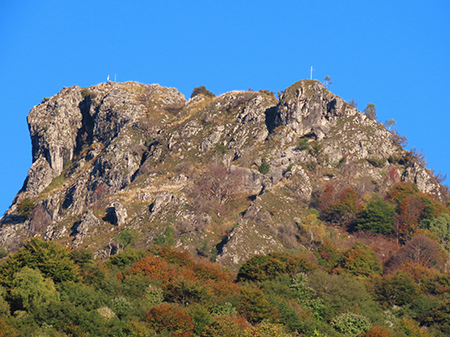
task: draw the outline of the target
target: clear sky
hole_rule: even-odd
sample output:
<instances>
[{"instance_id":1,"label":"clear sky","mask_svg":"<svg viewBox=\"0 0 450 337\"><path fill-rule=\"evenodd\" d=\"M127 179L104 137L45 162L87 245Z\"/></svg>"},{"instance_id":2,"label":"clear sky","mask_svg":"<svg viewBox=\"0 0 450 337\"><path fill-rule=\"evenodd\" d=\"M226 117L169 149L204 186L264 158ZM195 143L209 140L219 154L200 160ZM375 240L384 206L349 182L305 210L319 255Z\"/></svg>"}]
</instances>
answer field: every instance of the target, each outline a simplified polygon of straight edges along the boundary
<instances>
[{"instance_id":1,"label":"clear sky","mask_svg":"<svg viewBox=\"0 0 450 337\"><path fill-rule=\"evenodd\" d=\"M65 0L22 1L2 0L0 4L0 213L5 212L22 185L31 164L31 145L26 120L29 110L45 97L53 96L65 86L91 86L116 77L118 82L131 81L175 87L188 98L194 87L204 85L217 95L233 90L268 89L277 92L310 75L310 66L314 67L313 78L321 80L330 75L333 83L329 89L346 100L355 99L361 111L369 102L375 104L380 121L395 118L398 131L409 139L409 146L424 151L428 160L428 167L450 175L449 137L450 114L447 102L450 97L448 83L450 76L450 4L448 0L414 1L381 0L377 1L315 0L202 1L156 0L105 1Z\"/></svg>"}]
</instances>

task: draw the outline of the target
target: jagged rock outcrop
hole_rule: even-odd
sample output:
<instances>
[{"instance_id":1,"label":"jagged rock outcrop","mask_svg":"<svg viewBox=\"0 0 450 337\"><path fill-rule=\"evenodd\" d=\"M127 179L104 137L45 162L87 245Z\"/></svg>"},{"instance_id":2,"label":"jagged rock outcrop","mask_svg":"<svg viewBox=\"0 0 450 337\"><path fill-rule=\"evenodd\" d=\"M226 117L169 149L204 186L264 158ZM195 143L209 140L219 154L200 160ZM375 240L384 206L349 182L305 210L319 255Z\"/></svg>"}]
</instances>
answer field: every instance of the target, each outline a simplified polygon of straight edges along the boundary
<instances>
[{"instance_id":1,"label":"jagged rock outcrop","mask_svg":"<svg viewBox=\"0 0 450 337\"><path fill-rule=\"evenodd\" d=\"M187 101L176 89L136 83L105 83L87 88L69 87L31 109L28 120L33 149L33 162L23 187L1 220L0 243L11 251L17 248L24 237L40 235L49 240L57 239L69 245L88 248L99 258L107 257L119 249L117 239L124 230L138 232L137 246L143 248L155 242L167 241L201 255L216 257L219 262L232 268L254 254L297 247L296 237L297 224L314 201L315 195L329 183L352 186L360 195L386 190L400 179L415 182L422 191L444 199L446 193L433 174L396 143L394 135L383 126L360 112L326 89L317 81L302 80L286 89L278 101L269 91L233 91L214 98L200 94ZM36 206L30 215L23 215L19 206L25 200Z\"/></svg>"},{"instance_id":2,"label":"jagged rock outcrop","mask_svg":"<svg viewBox=\"0 0 450 337\"><path fill-rule=\"evenodd\" d=\"M332 126L336 124L339 119L359 114L356 109L347 104L341 99L327 90L317 81L305 81L298 82L287 89L283 94L277 107L277 111L274 121L274 126L286 125L295 132L297 136L302 136L311 132L320 140L326 137Z\"/></svg>"},{"instance_id":3,"label":"jagged rock outcrop","mask_svg":"<svg viewBox=\"0 0 450 337\"><path fill-rule=\"evenodd\" d=\"M80 246L83 242L83 239L88 235L90 230L95 228L101 225L100 221L94 214L92 210L88 209L82 217L80 221L74 224L72 228L72 236L74 237L73 244L76 247Z\"/></svg>"}]
</instances>

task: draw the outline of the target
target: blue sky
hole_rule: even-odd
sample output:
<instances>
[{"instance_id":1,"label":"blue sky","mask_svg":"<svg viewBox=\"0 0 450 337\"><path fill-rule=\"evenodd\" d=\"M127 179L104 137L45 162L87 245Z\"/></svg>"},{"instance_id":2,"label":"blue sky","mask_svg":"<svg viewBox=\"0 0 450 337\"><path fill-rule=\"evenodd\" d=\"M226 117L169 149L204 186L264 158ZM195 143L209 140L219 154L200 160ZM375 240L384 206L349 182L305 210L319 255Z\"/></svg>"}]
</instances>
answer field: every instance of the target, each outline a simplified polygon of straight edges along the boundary
<instances>
[{"instance_id":1,"label":"blue sky","mask_svg":"<svg viewBox=\"0 0 450 337\"><path fill-rule=\"evenodd\" d=\"M395 118L400 133L408 137L410 146L424 151L429 167L450 176L450 158L448 149L450 118L448 110L450 67L449 57L450 47L450 4L449 0L421 1L331 1L323 0L233 1L169 1L152 0L142 1L28 0L18 1L6 0L0 2L0 158L0 213L5 212L22 185L31 164L31 145L26 122L28 111L45 97L52 96L65 86L90 86L106 81L108 75L119 82L131 81L175 87L188 98L195 86L204 85L217 95L232 90L260 89L283 90L300 79L309 78L309 68L314 66L313 79L323 80L325 76L331 76L333 83L329 89L346 100L355 99L361 111L369 102L375 104L380 121Z\"/></svg>"}]
</instances>

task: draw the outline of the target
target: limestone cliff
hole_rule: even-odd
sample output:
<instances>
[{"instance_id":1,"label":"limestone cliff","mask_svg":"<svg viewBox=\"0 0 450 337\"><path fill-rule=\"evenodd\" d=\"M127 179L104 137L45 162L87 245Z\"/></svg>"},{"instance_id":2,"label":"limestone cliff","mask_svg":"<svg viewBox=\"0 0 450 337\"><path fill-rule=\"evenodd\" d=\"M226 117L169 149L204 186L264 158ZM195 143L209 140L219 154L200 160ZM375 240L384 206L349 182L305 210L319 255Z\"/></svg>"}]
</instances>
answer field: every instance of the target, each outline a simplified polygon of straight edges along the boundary
<instances>
[{"instance_id":1,"label":"limestone cliff","mask_svg":"<svg viewBox=\"0 0 450 337\"><path fill-rule=\"evenodd\" d=\"M207 255L232 268L255 254L299 246L295 239L296 225L314 201L314 193L323 189L327 182L352 186L360 195L386 190L398 180L414 181L421 190L440 199L447 197L446 192L433 175L396 142L394 135L382 125L371 119L323 87L318 81L302 80L286 89L279 100L267 91L230 92L216 97L201 94L187 100L176 89L136 83L107 83L85 88L75 86L63 89L56 95L33 107L27 118L32 142L33 162L23 187L1 220L0 243L9 250L17 249L24 238L36 235L68 245L90 249L101 259L123 248L122 232L138 233L136 245L144 248L158 240L173 239L176 245L201 255ZM24 213L24 205L29 205L30 214Z\"/></svg>"}]
</instances>

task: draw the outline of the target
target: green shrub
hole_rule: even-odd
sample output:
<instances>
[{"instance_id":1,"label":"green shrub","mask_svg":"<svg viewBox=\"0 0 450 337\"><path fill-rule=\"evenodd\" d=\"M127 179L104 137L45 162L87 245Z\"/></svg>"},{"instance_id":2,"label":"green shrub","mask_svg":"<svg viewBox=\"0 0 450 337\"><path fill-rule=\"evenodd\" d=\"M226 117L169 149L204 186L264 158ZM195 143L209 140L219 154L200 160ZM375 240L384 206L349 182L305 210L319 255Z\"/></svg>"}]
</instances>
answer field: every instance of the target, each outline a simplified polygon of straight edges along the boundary
<instances>
[{"instance_id":1,"label":"green shrub","mask_svg":"<svg viewBox=\"0 0 450 337\"><path fill-rule=\"evenodd\" d=\"M346 162L347 157L345 156L343 156L338 162L336 165L336 168L341 168Z\"/></svg>"},{"instance_id":2,"label":"green shrub","mask_svg":"<svg viewBox=\"0 0 450 337\"><path fill-rule=\"evenodd\" d=\"M348 336L357 336L364 332L368 331L370 329L371 325L368 319L361 315L353 313L344 313L332 319L331 324L335 330Z\"/></svg>"},{"instance_id":3,"label":"green shrub","mask_svg":"<svg viewBox=\"0 0 450 337\"><path fill-rule=\"evenodd\" d=\"M382 158L367 158L366 160L373 166L379 168L384 167L385 163L386 163L386 159Z\"/></svg>"},{"instance_id":4,"label":"green shrub","mask_svg":"<svg viewBox=\"0 0 450 337\"><path fill-rule=\"evenodd\" d=\"M308 161L310 162L306 162L306 165L305 163L307 169L312 172L316 170L317 166L317 163L313 161Z\"/></svg>"},{"instance_id":5,"label":"green shrub","mask_svg":"<svg viewBox=\"0 0 450 337\"><path fill-rule=\"evenodd\" d=\"M393 232L393 221L395 213L395 206L385 201L377 195L375 195L360 213L356 222L356 229L364 231L370 231L375 234L380 234L387 235Z\"/></svg>"},{"instance_id":6,"label":"green shrub","mask_svg":"<svg viewBox=\"0 0 450 337\"><path fill-rule=\"evenodd\" d=\"M310 274L308 285L315 290L317 298L320 298L323 302L323 308L321 312L325 321L328 321L351 308L357 309L359 313L367 317L372 321L377 321L381 319L381 314L377 303L373 301L366 289L364 283L349 275L333 275L320 271Z\"/></svg>"},{"instance_id":7,"label":"green shrub","mask_svg":"<svg viewBox=\"0 0 450 337\"><path fill-rule=\"evenodd\" d=\"M344 252L343 256L343 260L342 267L346 272L354 276L360 276L367 277L373 274L380 274L382 271L382 267L381 263L377 258L374 251L370 248L359 242L356 242L353 247Z\"/></svg>"},{"instance_id":8,"label":"green shrub","mask_svg":"<svg viewBox=\"0 0 450 337\"><path fill-rule=\"evenodd\" d=\"M294 164L292 163L290 163L287 167L285 172L288 173L286 172L291 172L292 170L292 168Z\"/></svg>"},{"instance_id":9,"label":"green shrub","mask_svg":"<svg viewBox=\"0 0 450 337\"><path fill-rule=\"evenodd\" d=\"M259 93L275 97L275 93L274 92L267 89L259 89Z\"/></svg>"},{"instance_id":10,"label":"green shrub","mask_svg":"<svg viewBox=\"0 0 450 337\"><path fill-rule=\"evenodd\" d=\"M408 308L411 317L418 321L422 325L429 326L435 323L435 315L437 310L443 302L441 302L438 298L429 296L423 294L413 301L411 305Z\"/></svg>"},{"instance_id":11,"label":"green shrub","mask_svg":"<svg viewBox=\"0 0 450 337\"><path fill-rule=\"evenodd\" d=\"M217 143L216 142L215 147L216 151L220 153L225 154L227 152L227 148L223 144Z\"/></svg>"},{"instance_id":12,"label":"green shrub","mask_svg":"<svg viewBox=\"0 0 450 337\"><path fill-rule=\"evenodd\" d=\"M18 202L18 214L22 217L26 219L28 219L31 214L33 210L36 206L33 200L27 197L22 199Z\"/></svg>"},{"instance_id":13,"label":"green shrub","mask_svg":"<svg viewBox=\"0 0 450 337\"><path fill-rule=\"evenodd\" d=\"M309 148L309 143L307 138L303 138L301 139L300 139L298 143L298 147L301 151L306 150Z\"/></svg>"},{"instance_id":14,"label":"green shrub","mask_svg":"<svg viewBox=\"0 0 450 337\"><path fill-rule=\"evenodd\" d=\"M392 164L398 164L401 160L402 159L400 155L398 155L392 154L394 155L390 155L388 159L388 162Z\"/></svg>"},{"instance_id":15,"label":"green shrub","mask_svg":"<svg viewBox=\"0 0 450 337\"><path fill-rule=\"evenodd\" d=\"M263 281L276 278L282 274L294 275L300 272L311 272L317 268L314 264L304 257L290 254L288 253L271 253L267 255L256 255L243 264L239 270L237 277L238 280Z\"/></svg>"},{"instance_id":16,"label":"green shrub","mask_svg":"<svg viewBox=\"0 0 450 337\"><path fill-rule=\"evenodd\" d=\"M68 282L64 282L60 285L59 289L61 301L70 302L77 306L77 307L81 307L88 311L93 310L105 305L107 300L105 294L101 291L99 291L92 286L86 285L79 283Z\"/></svg>"},{"instance_id":17,"label":"green shrub","mask_svg":"<svg viewBox=\"0 0 450 337\"><path fill-rule=\"evenodd\" d=\"M282 337L291 337L292 335L285 331L284 327L282 325L268 322L269 321L265 321L254 327L247 328L243 333L242 337L263 337L267 336Z\"/></svg>"},{"instance_id":18,"label":"green shrub","mask_svg":"<svg viewBox=\"0 0 450 337\"><path fill-rule=\"evenodd\" d=\"M194 334L199 336L203 333L205 329L211 322L211 315L207 309L202 305L195 303L191 303L187 309L187 312L191 318L194 326L194 331L193 329Z\"/></svg>"},{"instance_id":19,"label":"green shrub","mask_svg":"<svg viewBox=\"0 0 450 337\"><path fill-rule=\"evenodd\" d=\"M222 315L235 316L237 315L237 311L233 304L229 302L224 302L226 303L217 306L212 309L211 312L214 315Z\"/></svg>"},{"instance_id":20,"label":"green shrub","mask_svg":"<svg viewBox=\"0 0 450 337\"><path fill-rule=\"evenodd\" d=\"M120 318L122 318L126 316L131 311L132 307L131 303L125 297L121 296L115 298L111 301L112 305L112 308L115 314Z\"/></svg>"},{"instance_id":21,"label":"green shrub","mask_svg":"<svg viewBox=\"0 0 450 337\"><path fill-rule=\"evenodd\" d=\"M191 98L195 97L196 96L201 94L209 98L215 97L215 94L214 94L206 89L205 86L200 86L194 88L190 97Z\"/></svg>"},{"instance_id":22,"label":"green shrub","mask_svg":"<svg viewBox=\"0 0 450 337\"><path fill-rule=\"evenodd\" d=\"M81 91L82 98L84 99L88 96L90 95L89 89L87 88L83 88Z\"/></svg>"},{"instance_id":23,"label":"green shrub","mask_svg":"<svg viewBox=\"0 0 450 337\"><path fill-rule=\"evenodd\" d=\"M155 244L160 246L164 245L168 245L173 246L175 242L175 232L172 226L167 226L162 234L153 239Z\"/></svg>"},{"instance_id":24,"label":"green shrub","mask_svg":"<svg viewBox=\"0 0 450 337\"><path fill-rule=\"evenodd\" d=\"M406 317L402 317L402 318L398 320L398 324L394 327L395 332L395 336L399 336L401 337L405 336L422 337L433 337L434 335L427 332L426 328L424 328L420 327L419 323L418 323L411 319Z\"/></svg>"},{"instance_id":25,"label":"green shrub","mask_svg":"<svg viewBox=\"0 0 450 337\"><path fill-rule=\"evenodd\" d=\"M368 103L366 107L363 111L365 115L369 117L371 119L376 121L377 119L378 118L376 109L374 104L372 103Z\"/></svg>"},{"instance_id":26,"label":"green shrub","mask_svg":"<svg viewBox=\"0 0 450 337\"><path fill-rule=\"evenodd\" d=\"M88 251L89 250L81 249L79 249L81 248L70 251L70 257L75 263L81 267L85 267L89 265L93 262L93 256L92 252Z\"/></svg>"},{"instance_id":27,"label":"green shrub","mask_svg":"<svg viewBox=\"0 0 450 337\"><path fill-rule=\"evenodd\" d=\"M6 300L5 301L6 289L0 286L0 317L6 317L10 315L10 306ZM1 330L1 324L0 326L0 332Z\"/></svg>"},{"instance_id":28,"label":"green shrub","mask_svg":"<svg viewBox=\"0 0 450 337\"><path fill-rule=\"evenodd\" d=\"M135 243L135 241L139 234L136 230L132 229L124 229L119 235L118 241L119 241L122 247L126 247Z\"/></svg>"},{"instance_id":29,"label":"green shrub","mask_svg":"<svg viewBox=\"0 0 450 337\"><path fill-rule=\"evenodd\" d=\"M0 247L0 259L8 256L9 253L8 252L4 247Z\"/></svg>"},{"instance_id":30,"label":"green shrub","mask_svg":"<svg viewBox=\"0 0 450 337\"><path fill-rule=\"evenodd\" d=\"M263 158L262 161L261 165L258 167L258 171L262 174L266 174L270 171L270 167L269 162L268 164L265 158Z\"/></svg>"},{"instance_id":31,"label":"green shrub","mask_svg":"<svg viewBox=\"0 0 450 337\"><path fill-rule=\"evenodd\" d=\"M65 333L70 336L118 336L121 325L119 319L113 316L111 319L107 320L101 316L98 310L87 311L83 308L75 305L69 302L59 302L53 301L46 305L42 305L33 311L34 320L42 326L52 326L59 331ZM29 337L31 334L27 334Z\"/></svg>"},{"instance_id":32,"label":"green shrub","mask_svg":"<svg viewBox=\"0 0 450 337\"><path fill-rule=\"evenodd\" d=\"M151 284L146 288L144 295L145 300L151 305L154 306L160 305L163 302L164 298L164 293L162 289L161 288Z\"/></svg>"},{"instance_id":33,"label":"green shrub","mask_svg":"<svg viewBox=\"0 0 450 337\"><path fill-rule=\"evenodd\" d=\"M372 284L375 300L379 301L386 307L390 307L394 305L400 306L408 304L412 302L419 296L420 290L411 276L402 272L398 272L393 275L387 275L383 277L377 277L372 280Z\"/></svg>"},{"instance_id":34,"label":"green shrub","mask_svg":"<svg viewBox=\"0 0 450 337\"><path fill-rule=\"evenodd\" d=\"M290 287L294 292L296 298L300 305L309 309L314 315L317 319L321 320L323 317L323 311L324 307L322 299L317 297L317 292L313 288L309 286L309 281L307 273L299 273L292 279L292 283Z\"/></svg>"},{"instance_id":35,"label":"green shrub","mask_svg":"<svg viewBox=\"0 0 450 337\"><path fill-rule=\"evenodd\" d=\"M319 245L316 255L318 258L319 264L329 273L333 272L336 268L340 268L341 262L342 264L343 259L342 255L335 245L329 241L325 241L320 247Z\"/></svg>"},{"instance_id":36,"label":"green shrub","mask_svg":"<svg viewBox=\"0 0 450 337\"><path fill-rule=\"evenodd\" d=\"M109 260L105 263L108 265L112 266L116 266L122 269L123 268L127 266L130 266L137 262L141 258L146 256L148 254L144 251L135 250L131 249L122 251L118 254L111 256Z\"/></svg>"}]
</instances>

